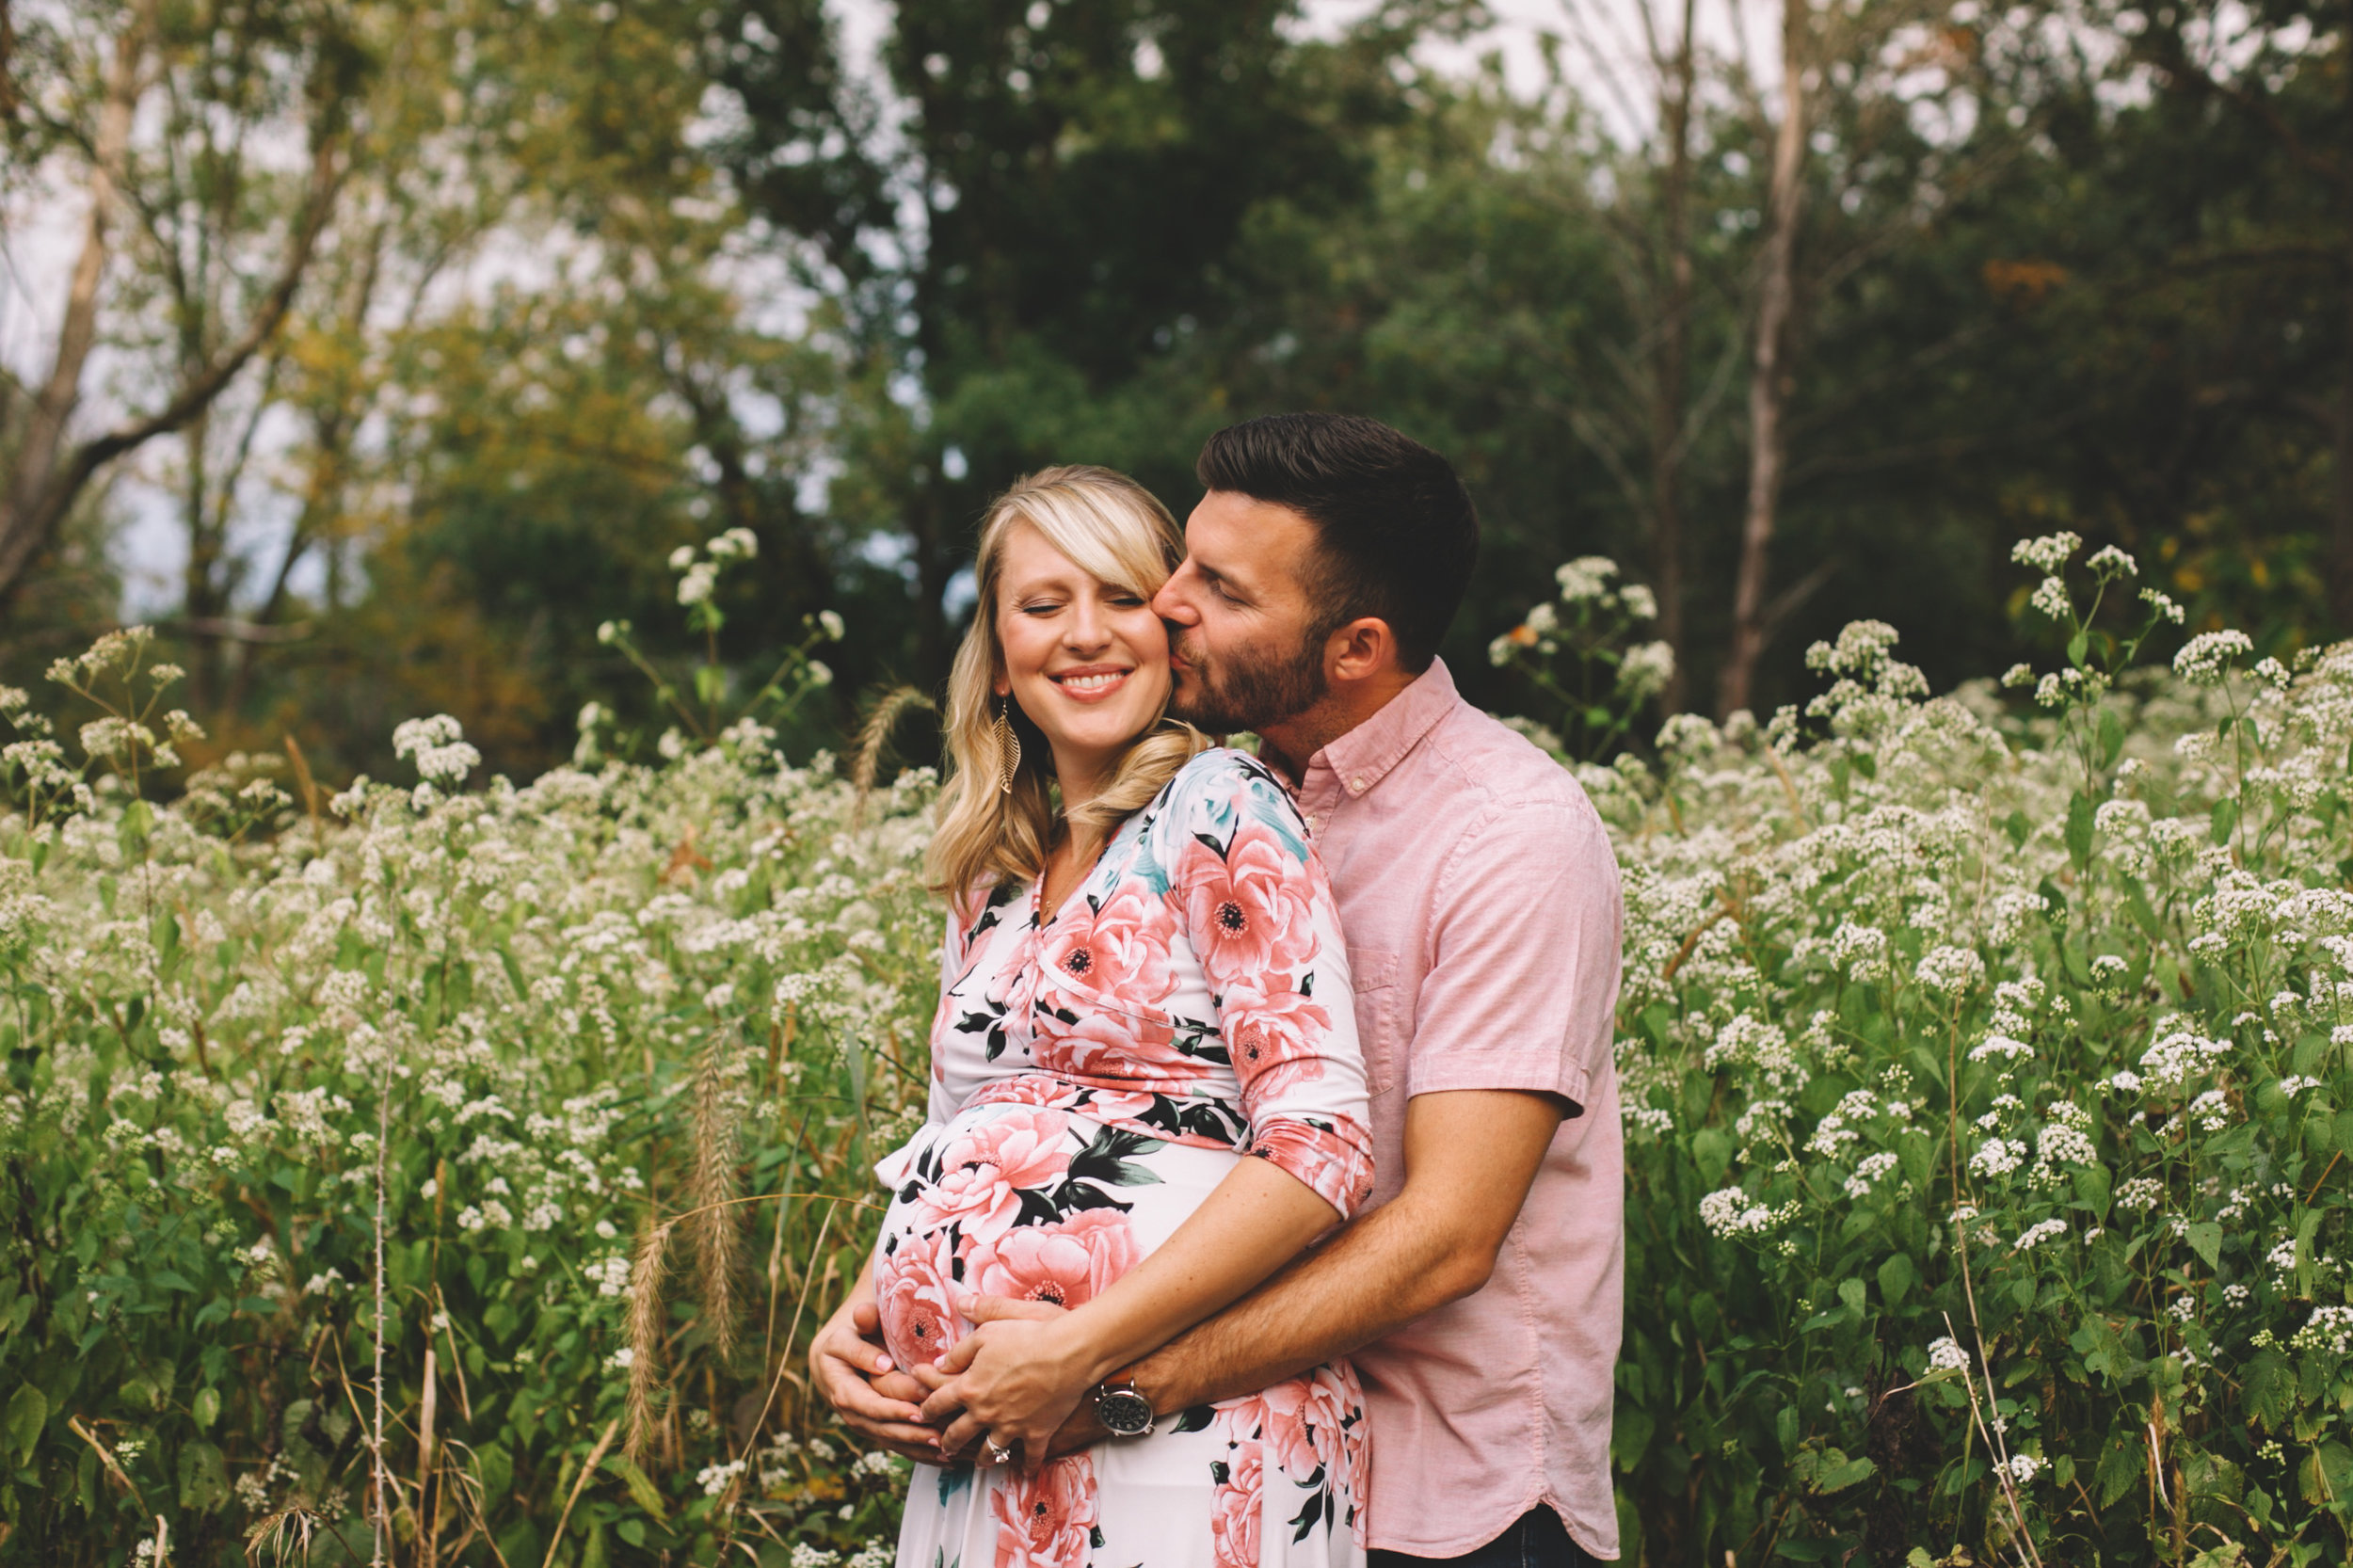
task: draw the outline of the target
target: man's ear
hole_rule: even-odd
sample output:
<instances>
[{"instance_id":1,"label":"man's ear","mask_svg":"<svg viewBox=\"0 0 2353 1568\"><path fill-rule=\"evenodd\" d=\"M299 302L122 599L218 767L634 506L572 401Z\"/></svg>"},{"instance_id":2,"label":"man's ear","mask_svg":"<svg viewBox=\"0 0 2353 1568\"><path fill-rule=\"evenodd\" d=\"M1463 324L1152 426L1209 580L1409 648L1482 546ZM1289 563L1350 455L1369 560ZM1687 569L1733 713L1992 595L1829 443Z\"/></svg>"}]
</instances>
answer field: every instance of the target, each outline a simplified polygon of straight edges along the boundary
<instances>
[{"instance_id":1,"label":"man's ear","mask_svg":"<svg viewBox=\"0 0 2353 1568\"><path fill-rule=\"evenodd\" d=\"M1350 622L1331 632L1326 645L1326 664L1330 679L1342 682L1359 681L1376 675L1398 664L1398 648L1394 633L1385 619L1367 616Z\"/></svg>"}]
</instances>

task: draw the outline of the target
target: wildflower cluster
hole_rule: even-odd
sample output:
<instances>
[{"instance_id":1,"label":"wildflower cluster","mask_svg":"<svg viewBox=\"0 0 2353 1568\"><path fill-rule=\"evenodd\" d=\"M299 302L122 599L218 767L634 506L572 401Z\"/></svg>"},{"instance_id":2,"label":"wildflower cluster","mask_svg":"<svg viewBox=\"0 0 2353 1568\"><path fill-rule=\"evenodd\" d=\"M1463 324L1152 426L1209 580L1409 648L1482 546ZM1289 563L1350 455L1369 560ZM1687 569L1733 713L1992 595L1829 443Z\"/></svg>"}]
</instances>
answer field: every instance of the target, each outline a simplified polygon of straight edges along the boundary
<instances>
[{"instance_id":1,"label":"wildflower cluster","mask_svg":"<svg viewBox=\"0 0 2353 1568\"><path fill-rule=\"evenodd\" d=\"M1658 618L1657 600L1647 585L1622 583L1616 562L1590 555L1563 564L1557 571L1558 597L1533 605L1519 625L1490 642L1489 656L1493 664L1518 670L1555 712L1548 717L1559 728L1545 732L1552 749L1588 760L1605 755L1625 736L1640 714L1669 687L1676 674L1673 646L1663 641L1630 641L1634 630Z\"/></svg>"},{"instance_id":2,"label":"wildflower cluster","mask_svg":"<svg viewBox=\"0 0 2353 1568\"><path fill-rule=\"evenodd\" d=\"M2024 1530L2043 1561L2173 1561L2176 1520L2204 1520L2249 1560L2309 1560L2353 1518L2353 1273L2342 1262L2353 1221L2353 644L2261 663L2236 632L2199 635L2169 668L2137 664L2144 643L2182 618L2127 555L2061 534L2021 543L2030 609L2058 621L2067 663L1931 697L1890 626L1863 621L1808 655L1828 689L1760 724L1676 717L1657 734L1655 759L1577 770L1611 827L1628 888L1619 1061L1636 1249L1618 1419L1621 1481L1656 1540L1684 1539L1692 1498L1647 1491L1634 1476L1687 1473L1730 1521L1721 1538L1770 1528L1791 1557L1833 1559L1900 1523L1899 1542L1966 1542L1974 1561L2020 1559ZM1901 1452L1913 1470L1869 1478L1825 1456ZM2135 631L2111 634L2102 601L2137 593Z\"/></svg>"},{"instance_id":3,"label":"wildflower cluster","mask_svg":"<svg viewBox=\"0 0 2353 1568\"><path fill-rule=\"evenodd\" d=\"M0 1542L63 1561L66 1543L130 1542L167 1512L173 1561L232 1560L247 1530L274 1521L366 1543L376 1340L383 1342L389 1472L439 1498L441 1557L496 1541L508 1561L542 1560L567 1488L609 1422L616 1446L574 1505L565 1556L640 1549L712 1561L724 1538L767 1529L851 1562L889 1531L904 1469L829 1442L830 1418L796 1383L742 1407L796 1356L859 1265L871 1157L921 1112L922 1038L936 992L936 918L920 880L931 780L919 772L864 800L826 756L789 764L769 729L748 720L658 766L601 760L520 784L478 777L482 759L448 715L401 723L393 741L413 779L353 784L313 818L239 758L161 807L104 781L157 763L172 731L121 700L167 680L126 633L59 670L77 699L117 704L84 738L99 779L17 792L0 839L0 1158L19 1217L0 1241ZM640 1293L632 1266L653 1226L716 1203L726 1233L678 1225L657 1293ZM20 735L53 733L28 698L0 693ZM102 1451L125 1480L79 1485ZM741 1233L712 1272L712 1236ZM629 1446L632 1400L653 1424Z\"/></svg>"}]
</instances>

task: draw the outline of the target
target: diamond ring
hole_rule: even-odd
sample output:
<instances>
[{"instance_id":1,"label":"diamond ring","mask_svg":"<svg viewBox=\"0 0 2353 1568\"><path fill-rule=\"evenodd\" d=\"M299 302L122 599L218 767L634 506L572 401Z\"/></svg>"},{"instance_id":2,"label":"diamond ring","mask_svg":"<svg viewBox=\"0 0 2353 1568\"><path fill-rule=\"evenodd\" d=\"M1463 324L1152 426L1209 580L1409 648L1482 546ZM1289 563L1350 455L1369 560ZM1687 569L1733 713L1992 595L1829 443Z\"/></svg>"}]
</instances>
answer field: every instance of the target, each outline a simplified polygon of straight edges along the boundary
<instances>
[{"instance_id":1,"label":"diamond ring","mask_svg":"<svg viewBox=\"0 0 2353 1568\"><path fill-rule=\"evenodd\" d=\"M991 1436L984 1439L982 1448L982 1454L986 1463L994 1466L1000 1466L1012 1461L1014 1454L1011 1449L1000 1445Z\"/></svg>"}]
</instances>

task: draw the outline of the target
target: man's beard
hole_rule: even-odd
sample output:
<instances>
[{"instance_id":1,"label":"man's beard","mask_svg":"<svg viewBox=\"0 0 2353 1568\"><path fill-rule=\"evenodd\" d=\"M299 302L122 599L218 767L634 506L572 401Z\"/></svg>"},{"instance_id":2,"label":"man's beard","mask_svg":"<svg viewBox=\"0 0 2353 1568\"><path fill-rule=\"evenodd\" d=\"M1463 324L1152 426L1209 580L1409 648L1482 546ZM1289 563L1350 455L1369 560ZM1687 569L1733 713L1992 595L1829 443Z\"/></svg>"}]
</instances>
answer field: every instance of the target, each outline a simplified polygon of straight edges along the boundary
<instances>
[{"instance_id":1,"label":"man's beard","mask_svg":"<svg viewBox=\"0 0 2353 1568\"><path fill-rule=\"evenodd\" d=\"M1191 677L1173 693L1170 712L1209 733L1257 732L1301 714L1323 698L1328 689L1319 637L1305 639L1288 663L1244 656L1225 664L1209 663L1190 637L1177 636L1173 650Z\"/></svg>"}]
</instances>

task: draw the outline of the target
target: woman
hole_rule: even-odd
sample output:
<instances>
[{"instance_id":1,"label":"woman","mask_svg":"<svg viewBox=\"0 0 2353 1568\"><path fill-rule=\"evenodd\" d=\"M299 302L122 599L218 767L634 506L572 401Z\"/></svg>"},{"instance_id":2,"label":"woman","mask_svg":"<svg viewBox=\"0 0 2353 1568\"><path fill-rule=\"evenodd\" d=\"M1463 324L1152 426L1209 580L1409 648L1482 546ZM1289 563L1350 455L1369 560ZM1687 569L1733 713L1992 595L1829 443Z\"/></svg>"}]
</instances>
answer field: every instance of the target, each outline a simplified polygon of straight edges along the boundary
<instances>
[{"instance_id":1,"label":"woman","mask_svg":"<svg viewBox=\"0 0 2353 1568\"><path fill-rule=\"evenodd\" d=\"M903 1568L1109 1568L1355 1563L1365 1424L1353 1373L1329 1366L1208 1412L1158 1412L1155 1429L1049 1461L1046 1441L1084 1397L1115 1431L1154 1417L1116 1373L1245 1292L1352 1212L1371 1183L1364 1084L1341 940L1327 883L1289 797L1264 767L1162 714L1170 689L1168 639L1148 602L1183 553L1177 525L1146 490L1106 469L1059 467L1022 480L984 520L977 567L979 606L952 672L949 732L954 765L932 854L935 881L951 897L927 1126L877 1169L894 1193L867 1277L891 1356L903 1367L928 1364L970 1331L957 1305L978 1293L1051 1301L1070 1310L1048 1320L989 1324L953 1389L986 1432L979 1464L918 1467L897 1559Z\"/></svg>"}]
</instances>

